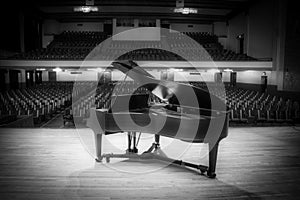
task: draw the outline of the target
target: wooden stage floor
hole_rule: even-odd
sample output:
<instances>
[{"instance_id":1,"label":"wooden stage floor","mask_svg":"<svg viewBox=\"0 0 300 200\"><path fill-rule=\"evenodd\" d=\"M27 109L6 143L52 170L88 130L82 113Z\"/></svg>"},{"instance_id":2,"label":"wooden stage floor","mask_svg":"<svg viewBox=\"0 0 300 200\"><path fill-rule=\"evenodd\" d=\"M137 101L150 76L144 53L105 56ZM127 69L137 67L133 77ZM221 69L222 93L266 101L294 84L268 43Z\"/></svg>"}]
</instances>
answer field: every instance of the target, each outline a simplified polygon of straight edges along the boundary
<instances>
[{"instance_id":1,"label":"wooden stage floor","mask_svg":"<svg viewBox=\"0 0 300 200\"><path fill-rule=\"evenodd\" d=\"M194 170L173 166L164 167L164 163L158 162L139 162L124 160L114 160L110 163L96 163L86 149L93 149L92 144L92 139L79 137L74 129L0 129L0 199L44 199L162 199L272 199L297 199L300 194L300 131L292 127L262 127L256 128L251 127L247 128L230 128L228 137L223 140L220 144L216 179L209 179ZM182 158L196 162L206 162L205 150L199 150L204 144L193 144ZM124 146L124 134L111 139ZM81 129L81 132L91 136L92 132L88 129ZM86 148L82 145L82 141L87 144Z\"/></svg>"}]
</instances>

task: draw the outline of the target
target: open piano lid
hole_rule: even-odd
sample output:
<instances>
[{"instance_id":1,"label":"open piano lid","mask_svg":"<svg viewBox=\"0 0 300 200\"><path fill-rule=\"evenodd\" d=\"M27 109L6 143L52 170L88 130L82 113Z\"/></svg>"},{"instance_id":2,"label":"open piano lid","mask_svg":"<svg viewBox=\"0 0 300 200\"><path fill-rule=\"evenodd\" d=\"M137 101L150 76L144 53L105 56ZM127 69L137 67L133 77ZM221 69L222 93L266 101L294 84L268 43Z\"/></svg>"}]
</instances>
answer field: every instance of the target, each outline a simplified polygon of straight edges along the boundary
<instances>
[{"instance_id":1,"label":"open piano lid","mask_svg":"<svg viewBox=\"0 0 300 200\"><path fill-rule=\"evenodd\" d=\"M182 107L194 108L204 110L213 110L221 112L226 111L226 106L225 101L216 96L212 94L207 90L203 89L187 84L170 81L163 80L159 80L154 77L142 68L136 63L130 60L126 61L117 61L112 63L112 66L122 72L127 76L138 82L142 86L148 89L153 94L169 104L174 105L179 105Z\"/></svg>"}]
</instances>

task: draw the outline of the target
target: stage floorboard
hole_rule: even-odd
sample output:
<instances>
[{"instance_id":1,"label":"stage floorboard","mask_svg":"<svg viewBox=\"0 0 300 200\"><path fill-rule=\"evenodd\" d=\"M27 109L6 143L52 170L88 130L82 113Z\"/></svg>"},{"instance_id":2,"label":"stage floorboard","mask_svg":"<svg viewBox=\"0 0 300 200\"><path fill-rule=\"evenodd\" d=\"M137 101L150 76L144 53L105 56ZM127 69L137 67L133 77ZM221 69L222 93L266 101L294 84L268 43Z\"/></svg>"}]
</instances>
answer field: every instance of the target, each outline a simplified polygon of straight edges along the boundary
<instances>
[{"instance_id":1,"label":"stage floorboard","mask_svg":"<svg viewBox=\"0 0 300 200\"><path fill-rule=\"evenodd\" d=\"M216 179L210 179L200 174L195 170L174 166L165 167L165 163L147 161L141 162L113 159L111 163L95 163L93 156L93 144L92 133L90 129L80 129L79 133L74 129L0 129L0 199L52 199L169 199L296 199L300 194L300 130L292 127L276 127L242 128L229 128L229 136L220 142ZM201 162L207 165L207 153L203 144L193 144L185 153L182 158L192 162ZM125 134L113 136L109 140L115 142L122 150L126 145ZM146 140L142 140L141 145L146 147ZM168 138L161 141L168 142ZM147 136L150 140L153 136Z\"/></svg>"}]
</instances>

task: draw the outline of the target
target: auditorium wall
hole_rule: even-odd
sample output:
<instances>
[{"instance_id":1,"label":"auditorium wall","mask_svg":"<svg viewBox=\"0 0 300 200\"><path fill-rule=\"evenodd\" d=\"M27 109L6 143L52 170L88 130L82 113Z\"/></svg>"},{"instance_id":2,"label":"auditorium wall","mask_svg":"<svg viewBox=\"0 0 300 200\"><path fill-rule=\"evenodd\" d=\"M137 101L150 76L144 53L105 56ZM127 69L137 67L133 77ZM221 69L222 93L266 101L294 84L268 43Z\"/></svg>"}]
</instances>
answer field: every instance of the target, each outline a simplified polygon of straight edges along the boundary
<instances>
[{"instance_id":1,"label":"auditorium wall","mask_svg":"<svg viewBox=\"0 0 300 200\"><path fill-rule=\"evenodd\" d=\"M243 12L241 13L232 19L228 22L228 32L227 39L226 48L235 52L238 52L238 41L236 37L239 35L244 34L245 42L244 48L244 52L246 52L247 48L247 17L245 13Z\"/></svg>"},{"instance_id":2,"label":"auditorium wall","mask_svg":"<svg viewBox=\"0 0 300 200\"><path fill-rule=\"evenodd\" d=\"M96 73L93 71L60 71L62 72L57 72L57 81L98 81L98 73Z\"/></svg>"},{"instance_id":3,"label":"auditorium wall","mask_svg":"<svg viewBox=\"0 0 300 200\"><path fill-rule=\"evenodd\" d=\"M261 86L262 82L261 77L263 74L263 72L265 72L267 77L267 89L268 93L275 95L279 94L278 93L277 82L276 80L277 76L277 72L275 71L261 71L247 70L245 71L238 71L237 74L237 82L236 86L240 88L243 88L249 90L261 91ZM230 77L230 72L229 74L229 79ZM224 74L223 72L223 76L224 78ZM230 79L229 81L226 82L230 82Z\"/></svg>"},{"instance_id":4,"label":"auditorium wall","mask_svg":"<svg viewBox=\"0 0 300 200\"><path fill-rule=\"evenodd\" d=\"M6 87L7 85L8 86L10 82L9 77L9 70L7 70L7 72L5 74L5 81ZM8 88L9 87L7 87L7 88Z\"/></svg>"},{"instance_id":5,"label":"auditorium wall","mask_svg":"<svg viewBox=\"0 0 300 200\"><path fill-rule=\"evenodd\" d=\"M43 33L44 35L48 35L59 34L60 32L60 23L58 21L54 20L45 20L43 24Z\"/></svg>"},{"instance_id":6,"label":"auditorium wall","mask_svg":"<svg viewBox=\"0 0 300 200\"><path fill-rule=\"evenodd\" d=\"M247 54L252 57L265 59L266 58L272 58L273 50L274 26L274 1L270 1L264 0L265 1L260 1L252 6L249 10L248 15L248 35Z\"/></svg>"},{"instance_id":7,"label":"auditorium wall","mask_svg":"<svg viewBox=\"0 0 300 200\"><path fill-rule=\"evenodd\" d=\"M218 40L221 45L223 45L223 47L226 47L227 45L227 40L228 30L226 22L215 22L213 25L213 32L217 37L218 35Z\"/></svg>"},{"instance_id":8,"label":"auditorium wall","mask_svg":"<svg viewBox=\"0 0 300 200\"><path fill-rule=\"evenodd\" d=\"M222 81L225 83L229 83L230 82L230 78L231 72L229 71L225 71L223 72L222 73Z\"/></svg>"},{"instance_id":9,"label":"auditorium wall","mask_svg":"<svg viewBox=\"0 0 300 200\"><path fill-rule=\"evenodd\" d=\"M20 73L18 73L19 83L19 87L21 88L25 88L26 86L26 70L24 69L19 69Z\"/></svg>"},{"instance_id":10,"label":"auditorium wall","mask_svg":"<svg viewBox=\"0 0 300 200\"><path fill-rule=\"evenodd\" d=\"M213 25L213 33L217 36L227 36L227 27L226 22L215 22Z\"/></svg>"},{"instance_id":11,"label":"auditorium wall","mask_svg":"<svg viewBox=\"0 0 300 200\"><path fill-rule=\"evenodd\" d=\"M274 30L277 27L274 27L274 4L276 1L261 0L254 4L247 10L241 13L228 21L228 38L226 48L237 52L238 48L238 41L236 37L241 34L244 34L244 52L253 57L258 58L266 59L267 58L272 58L273 52L273 38L275 37Z\"/></svg>"},{"instance_id":12,"label":"auditorium wall","mask_svg":"<svg viewBox=\"0 0 300 200\"><path fill-rule=\"evenodd\" d=\"M241 71L237 72L237 81L238 83L255 84L261 84L261 77L263 72L266 72L266 76L268 77L268 84L271 85L276 85L276 72L274 71L261 71L248 70L244 71Z\"/></svg>"},{"instance_id":13,"label":"auditorium wall","mask_svg":"<svg viewBox=\"0 0 300 200\"><path fill-rule=\"evenodd\" d=\"M216 70L200 70L198 71L185 71L179 72L181 71L175 71L174 74L174 81L180 81L184 82L188 81L195 82L214 82L215 80L215 76Z\"/></svg>"},{"instance_id":14,"label":"auditorium wall","mask_svg":"<svg viewBox=\"0 0 300 200\"><path fill-rule=\"evenodd\" d=\"M115 70L111 72L112 76L112 81L123 81L125 77L125 74L122 72ZM161 71L159 70L147 70L148 74L149 73L157 79L161 79L160 78ZM128 78L127 76L126 81L130 81L132 80L129 76Z\"/></svg>"},{"instance_id":15,"label":"auditorium wall","mask_svg":"<svg viewBox=\"0 0 300 200\"><path fill-rule=\"evenodd\" d=\"M42 71L42 81L46 82L49 81L49 75L48 71Z\"/></svg>"},{"instance_id":16,"label":"auditorium wall","mask_svg":"<svg viewBox=\"0 0 300 200\"><path fill-rule=\"evenodd\" d=\"M127 25L123 25L117 20L122 20L114 18L112 21L113 35L112 39L115 40L143 40L143 41L147 40L152 41L156 41L160 40L160 30L156 29L153 27L148 28L146 27L140 27L141 29L136 30L127 34L118 34L125 31L128 31L132 29L139 28L140 19L128 19L129 23L130 21L131 26ZM155 25L156 27L160 27L160 19L156 19L155 21Z\"/></svg>"},{"instance_id":17,"label":"auditorium wall","mask_svg":"<svg viewBox=\"0 0 300 200\"><path fill-rule=\"evenodd\" d=\"M264 72L265 72L268 78L268 85L272 87L276 87L276 72L274 71L262 71L250 70L247 70L243 71L237 71L237 83L243 85L251 85L256 88L261 86L261 77L263 73ZM203 81L208 82L214 82L215 80L215 73L219 72L218 71L214 70L200 70L196 72L192 71L183 71L181 72L175 71L174 76L174 80L177 81L192 81L199 82ZM222 80L225 84L230 82L230 73L232 72L224 71L222 73Z\"/></svg>"},{"instance_id":18,"label":"auditorium wall","mask_svg":"<svg viewBox=\"0 0 300 200\"><path fill-rule=\"evenodd\" d=\"M42 47L45 48L53 41L54 37L53 35L43 35L42 42Z\"/></svg>"},{"instance_id":19,"label":"auditorium wall","mask_svg":"<svg viewBox=\"0 0 300 200\"><path fill-rule=\"evenodd\" d=\"M174 81L178 81L187 82L187 81L198 82L204 81L202 77L199 73L187 72L175 72L174 75Z\"/></svg>"},{"instance_id":20,"label":"auditorium wall","mask_svg":"<svg viewBox=\"0 0 300 200\"><path fill-rule=\"evenodd\" d=\"M77 23L71 22L65 22L61 23L55 20L45 20L43 24L44 35L48 35L59 34L64 31L96 31L103 32L103 23L101 22L81 22Z\"/></svg>"},{"instance_id":21,"label":"auditorium wall","mask_svg":"<svg viewBox=\"0 0 300 200\"><path fill-rule=\"evenodd\" d=\"M6 8L2 4L1 9L0 16L1 30L1 35L0 39L1 49L13 52L22 51L21 42L22 38L21 37L21 15L16 14L14 11L7 11L12 8ZM6 9L6 11L2 10L2 9ZM8 1L3 2L4 3Z\"/></svg>"},{"instance_id":22,"label":"auditorium wall","mask_svg":"<svg viewBox=\"0 0 300 200\"><path fill-rule=\"evenodd\" d=\"M299 6L298 6L296 1L286 1L288 2L287 7L287 14L286 35L284 56L284 60L283 83L283 89L286 91L291 91L300 92L300 62L299 58L300 52L300 25Z\"/></svg>"},{"instance_id":23,"label":"auditorium wall","mask_svg":"<svg viewBox=\"0 0 300 200\"><path fill-rule=\"evenodd\" d=\"M212 33L212 25L210 24L192 24L176 23L171 23L170 25L170 29L173 30L175 30L181 32L208 32Z\"/></svg>"}]
</instances>

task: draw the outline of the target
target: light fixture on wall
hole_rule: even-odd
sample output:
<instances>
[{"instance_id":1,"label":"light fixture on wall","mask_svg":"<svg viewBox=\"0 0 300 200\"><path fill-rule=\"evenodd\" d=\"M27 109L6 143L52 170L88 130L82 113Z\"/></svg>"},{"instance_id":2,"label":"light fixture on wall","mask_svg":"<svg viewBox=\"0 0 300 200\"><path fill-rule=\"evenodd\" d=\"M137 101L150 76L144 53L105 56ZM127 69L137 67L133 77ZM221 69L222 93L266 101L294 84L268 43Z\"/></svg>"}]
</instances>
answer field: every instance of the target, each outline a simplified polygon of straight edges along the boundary
<instances>
[{"instance_id":1,"label":"light fixture on wall","mask_svg":"<svg viewBox=\"0 0 300 200\"><path fill-rule=\"evenodd\" d=\"M225 69L222 71L227 72L233 72L233 70L231 69Z\"/></svg>"},{"instance_id":2,"label":"light fixture on wall","mask_svg":"<svg viewBox=\"0 0 300 200\"><path fill-rule=\"evenodd\" d=\"M236 37L238 39L244 39L244 34L241 34Z\"/></svg>"},{"instance_id":3,"label":"light fixture on wall","mask_svg":"<svg viewBox=\"0 0 300 200\"><path fill-rule=\"evenodd\" d=\"M55 72L61 72L62 70L62 69L58 67L52 70Z\"/></svg>"},{"instance_id":4,"label":"light fixture on wall","mask_svg":"<svg viewBox=\"0 0 300 200\"><path fill-rule=\"evenodd\" d=\"M178 72L182 72L183 70L184 69L173 68L169 68L169 71Z\"/></svg>"},{"instance_id":5,"label":"light fixture on wall","mask_svg":"<svg viewBox=\"0 0 300 200\"><path fill-rule=\"evenodd\" d=\"M106 70L103 68L97 67L99 68L88 68L87 71L94 71L99 72L103 72Z\"/></svg>"},{"instance_id":6,"label":"light fixture on wall","mask_svg":"<svg viewBox=\"0 0 300 200\"><path fill-rule=\"evenodd\" d=\"M212 74L216 73L220 73L220 70L218 69L211 69L207 70L207 72Z\"/></svg>"}]
</instances>

